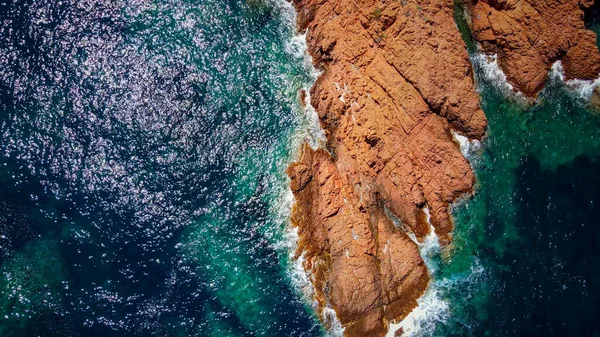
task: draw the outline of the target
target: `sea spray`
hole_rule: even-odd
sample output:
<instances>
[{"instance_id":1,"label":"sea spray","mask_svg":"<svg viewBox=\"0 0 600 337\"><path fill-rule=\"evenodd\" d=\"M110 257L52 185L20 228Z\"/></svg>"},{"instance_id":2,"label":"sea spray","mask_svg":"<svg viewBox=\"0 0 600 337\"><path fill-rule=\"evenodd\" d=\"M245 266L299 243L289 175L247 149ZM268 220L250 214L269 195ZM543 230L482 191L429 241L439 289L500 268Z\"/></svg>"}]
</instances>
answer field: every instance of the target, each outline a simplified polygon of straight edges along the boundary
<instances>
[{"instance_id":1,"label":"sea spray","mask_svg":"<svg viewBox=\"0 0 600 337\"><path fill-rule=\"evenodd\" d=\"M408 337L421 336L425 337L436 336L439 329L451 326L461 319L452 309L452 294L459 289L470 289L478 286L485 273L484 269L476 258L472 257L471 267L465 272L459 273L447 273L446 270L452 261L451 255L445 259L441 257L443 249L440 244L434 228L431 224L431 218L429 208L423 208L430 231L422 242L417 239L413 232L407 231L408 236L418 245L420 254L426 265L430 274L431 282L427 290L417 301L417 305L410 314L397 324L391 324L386 337L394 337L396 332L401 331L403 336ZM481 143L476 140L470 140L456 132L451 132L458 143L464 156L473 164L479 157L478 153L481 148ZM460 198L453 204L452 208L459 204L467 203L468 199ZM466 298L471 295L465 294Z\"/></svg>"},{"instance_id":2,"label":"sea spray","mask_svg":"<svg viewBox=\"0 0 600 337\"><path fill-rule=\"evenodd\" d=\"M462 135L455 130L451 130L451 135L452 133L454 139L458 142L461 152L466 159L470 162L474 159L474 154L481 149L481 141L474 139L472 140L467 137Z\"/></svg>"},{"instance_id":3,"label":"sea spray","mask_svg":"<svg viewBox=\"0 0 600 337\"><path fill-rule=\"evenodd\" d=\"M436 285L432 284L421 298L417 302L417 306L403 321L398 324L391 324L386 337L394 337L396 332L400 329L403 333L402 336L432 336L438 323L443 323L447 316L449 311L449 305L447 301L442 299L440 291Z\"/></svg>"},{"instance_id":4,"label":"sea spray","mask_svg":"<svg viewBox=\"0 0 600 337\"><path fill-rule=\"evenodd\" d=\"M302 60L303 67L309 76L310 80L303 83L302 88L304 92L303 102L299 102L301 107L299 119L301 122L299 127L291 138L292 154L298 152L305 142L314 150L324 146L326 142L325 134L320 125L317 113L311 104L310 89L322 72L314 67L311 56L309 55L305 32L295 34L286 45L286 51L296 59ZM288 273L294 287L306 303L310 303L313 311L317 311L317 304L314 298L314 288L310 281L311 276L304 268L305 254L297 252L298 240L298 228L292 227L288 221L282 241L275 245L278 250L287 252L289 262ZM326 306L320 314L327 328L326 335L333 337L342 337L344 330L335 312L331 307ZM281 219L290 219L291 212L295 201L289 185L289 179L286 179L285 195L277 213ZM297 16L294 6L289 2L281 0L270 0L280 8L284 18L289 24L296 24ZM288 161L295 160L296 158L290 157Z\"/></svg>"},{"instance_id":5,"label":"sea spray","mask_svg":"<svg viewBox=\"0 0 600 337\"><path fill-rule=\"evenodd\" d=\"M325 323L329 328L327 335L330 337L343 337L344 332L344 328L342 327L341 323L337 317L336 311L329 307L324 308L322 313Z\"/></svg>"},{"instance_id":6,"label":"sea spray","mask_svg":"<svg viewBox=\"0 0 600 337\"><path fill-rule=\"evenodd\" d=\"M299 294L307 303L311 303L314 298L314 290L310 281L310 275L304 269L303 265L305 258L303 253L297 255L296 251L299 239L298 228L289 225L286 220L289 219L295 201L292 193L287 184L281 198L282 202L274 204L276 209L274 213L277 219L285 219L286 223L284 227L284 234L280 240L274 244L274 247L281 255L286 256L287 260L291 262L287 268L287 272L292 284ZM312 307L316 307L316 303L312 303Z\"/></svg>"},{"instance_id":7,"label":"sea spray","mask_svg":"<svg viewBox=\"0 0 600 337\"><path fill-rule=\"evenodd\" d=\"M314 67L313 61L308 51L307 38L307 30L300 32L296 32L285 45L285 51L295 59L300 60L303 69L310 79L302 84L302 89L305 94L301 103L302 109L299 109L300 113L299 118L302 122L296 133L292 137L292 148L298 150L304 142L308 142L309 146L314 149L324 146L326 139L323 129L321 128L317 113L313 106L310 104L311 100L310 92L313 85L322 73L322 71ZM287 23L290 31L296 31L297 14L295 9L291 2L284 0L271 0L269 1L281 11L283 20Z\"/></svg>"},{"instance_id":8,"label":"sea spray","mask_svg":"<svg viewBox=\"0 0 600 337\"><path fill-rule=\"evenodd\" d=\"M315 81L322 74L314 67L311 57L308 52L308 47L306 41L306 32L295 35L286 45L286 51L296 58L303 60L303 66L309 75L311 80L303 85L302 89L305 93L301 104L303 108L301 112L302 116L300 118L303 122L301 126L293 137L293 148L299 149L304 142L308 142L309 146L315 150L320 147L323 147L326 141L325 133L320 125L317 112L311 104L310 90ZM285 9L288 14L291 10L295 15L294 7ZM293 16L293 23L297 19ZM283 1L287 4L292 7L287 1Z\"/></svg>"},{"instance_id":9,"label":"sea spray","mask_svg":"<svg viewBox=\"0 0 600 337\"><path fill-rule=\"evenodd\" d=\"M551 68L550 73L550 79L559 80L563 82L566 86L570 90L575 92L580 98L586 102L590 100L593 93L596 88L600 86L600 77L595 80L585 80L577 79L565 80L565 76L564 69L560 60L554 63Z\"/></svg>"},{"instance_id":10,"label":"sea spray","mask_svg":"<svg viewBox=\"0 0 600 337\"><path fill-rule=\"evenodd\" d=\"M439 257L441 248L438 237L430 221L430 213L428 207L425 207L426 220L430 227L429 233L421 243L412 232L408 232L409 237L418 245L420 254L426 265L431 276L434 281L430 285L423 296L418 299L416 308L398 324L390 324L390 328L386 337L394 337L394 334L399 330L403 331L403 336L418 336L423 335L428 332L433 331L438 320L443 320L448 314L448 310L449 306L446 300L442 298L435 279L437 273L439 269Z\"/></svg>"},{"instance_id":11,"label":"sea spray","mask_svg":"<svg viewBox=\"0 0 600 337\"><path fill-rule=\"evenodd\" d=\"M302 143L307 142L310 147L314 150L325 147L326 141L326 137L324 132L320 125L317 113L313 106L310 103L310 91L307 87L303 89L306 91L304 114L304 122L302 127L294 138L296 147L298 150L302 144Z\"/></svg>"},{"instance_id":12,"label":"sea spray","mask_svg":"<svg viewBox=\"0 0 600 337\"><path fill-rule=\"evenodd\" d=\"M394 337L395 332L402 330L402 337L423 337L444 336L439 332L448 329L453 329L457 324L463 329L470 330L469 324L464 322L464 318L457 310L457 299L453 297L459 289L464 290L461 296L466 299L472 297L485 278L485 270L477 258L473 258L470 268L465 272L446 275L443 268L448 268L435 259L439 257L440 247L435 245L429 247L424 243L422 248L424 259L431 273L432 281L425 293L417 302L417 307L403 320L397 324L391 324L386 337ZM430 255L434 250L436 255Z\"/></svg>"},{"instance_id":13,"label":"sea spray","mask_svg":"<svg viewBox=\"0 0 600 337\"><path fill-rule=\"evenodd\" d=\"M478 75L487 81L491 82L508 99L514 100L518 103L528 105L532 103L531 99L526 98L523 94L516 90L508 81L505 74L499 66L497 55L488 55L479 53L472 56L471 60L477 71ZM563 66L559 59L552 66L549 72L549 80L557 80L563 82L566 88L574 92L584 101L589 101L595 89L600 86L600 77L594 80L588 80L574 79L566 80ZM483 86L479 85L477 90L481 93Z\"/></svg>"},{"instance_id":14,"label":"sea spray","mask_svg":"<svg viewBox=\"0 0 600 337\"><path fill-rule=\"evenodd\" d=\"M287 259L291 262L287 268L289 277L294 287L305 302L310 304L311 309L316 312L318 309L318 305L315 299L315 293L314 288L311 282L311 275L304 269L305 253L298 255L296 251L298 244L299 236L297 227L288 226L285 230L284 239L275 244L275 248L279 251L287 253ZM335 312L330 306L323 308L320 314L323 320L324 325L328 328L326 334L330 337L342 337L344 330ZM287 217L282 214L283 217L288 218L294 201L292 192L288 189L291 199L291 203L287 197L285 204L290 206L285 208Z\"/></svg>"}]
</instances>

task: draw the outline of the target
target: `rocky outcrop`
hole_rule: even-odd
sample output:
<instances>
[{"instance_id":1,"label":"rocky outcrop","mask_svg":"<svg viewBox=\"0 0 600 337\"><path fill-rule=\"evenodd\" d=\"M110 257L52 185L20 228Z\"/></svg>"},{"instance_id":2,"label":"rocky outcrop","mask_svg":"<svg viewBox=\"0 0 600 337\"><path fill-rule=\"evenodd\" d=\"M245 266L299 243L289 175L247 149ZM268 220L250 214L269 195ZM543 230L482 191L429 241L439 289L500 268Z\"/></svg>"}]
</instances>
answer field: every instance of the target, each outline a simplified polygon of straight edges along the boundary
<instances>
[{"instance_id":1,"label":"rocky outcrop","mask_svg":"<svg viewBox=\"0 0 600 337\"><path fill-rule=\"evenodd\" d=\"M470 24L474 39L479 42L485 53L498 55L499 65L506 75L508 80L514 87L527 96L535 97L543 87L547 80L549 71L553 63L560 60L564 69L566 80L575 79L591 80L597 78L600 73L600 55L596 43L596 33L585 29L584 16L584 9L591 7L595 0L469 0Z\"/></svg>"},{"instance_id":2,"label":"rocky outcrop","mask_svg":"<svg viewBox=\"0 0 600 337\"><path fill-rule=\"evenodd\" d=\"M431 215L430 222L442 242L447 243L452 239L453 223L447 208L457 197L472 190L474 175L449 130L454 129L470 138L482 138L486 129L486 120L475 93L472 72L465 45L453 20L453 0L410 1L346 0L292 0L297 9L300 29L308 28L307 43L316 65L324 71L311 90L311 102L328 139L324 148L315 150L305 145L298 161L287 168L296 202L292 214L292 222L299 230L298 255L304 254L304 268L311 273L319 308L329 306L334 309L348 336L384 336L390 323L401 320L412 310L427 287L429 276L416 244L406 233L411 232L421 240L431 231L423 208L428 207Z\"/></svg>"}]
</instances>

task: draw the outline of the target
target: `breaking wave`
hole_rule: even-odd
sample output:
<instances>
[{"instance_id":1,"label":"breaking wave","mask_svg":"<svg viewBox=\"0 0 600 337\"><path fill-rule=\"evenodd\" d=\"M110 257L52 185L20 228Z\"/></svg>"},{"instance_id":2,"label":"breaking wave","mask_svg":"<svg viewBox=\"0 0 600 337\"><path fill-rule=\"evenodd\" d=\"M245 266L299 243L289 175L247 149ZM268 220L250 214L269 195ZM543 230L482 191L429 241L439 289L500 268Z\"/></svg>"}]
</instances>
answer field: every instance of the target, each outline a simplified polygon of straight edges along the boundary
<instances>
[{"instance_id":1,"label":"breaking wave","mask_svg":"<svg viewBox=\"0 0 600 337\"><path fill-rule=\"evenodd\" d=\"M600 86L600 78L593 80L587 80L573 79L566 81L565 80L564 70L561 61L556 61L552 66L550 73L550 79L557 79L563 82L569 90L573 91L574 93L586 102L590 100L595 89Z\"/></svg>"}]
</instances>

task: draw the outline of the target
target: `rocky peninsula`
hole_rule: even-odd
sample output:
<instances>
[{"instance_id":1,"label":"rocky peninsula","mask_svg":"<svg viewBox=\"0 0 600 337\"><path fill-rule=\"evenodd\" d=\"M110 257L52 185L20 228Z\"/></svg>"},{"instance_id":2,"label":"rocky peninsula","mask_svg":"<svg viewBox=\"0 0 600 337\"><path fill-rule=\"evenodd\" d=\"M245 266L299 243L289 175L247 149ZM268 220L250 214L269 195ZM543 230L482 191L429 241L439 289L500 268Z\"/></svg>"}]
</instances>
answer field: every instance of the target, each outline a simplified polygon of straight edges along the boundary
<instances>
[{"instance_id":1,"label":"rocky peninsula","mask_svg":"<svg viewBox=\"0 0 600 337\"><path fill-rule=\"evenodd\" d=\"M409 232L421 241L433 227L440 240L446 244L452 240L453 225L448 207L457 197L472 190L474 176L450 130L475 139L483 138L487 123L474 88L473 74L464 43L454 21L452 0L421 2L409 1L294 0L300 30L307 30L308 47L316 66L324 71L311 90L311 103L316 110L327 138L326 148L315 150L305 145L298 161L289 167L288 172L296 201L291 220L299 230L298 254L304 254L304 267L311 275L319 307L334 308L347 336L384 336L391 322L397 322L411 312L428 285L429 276L416 244L409 236Z\"/></svg>"},{"instance_id":2,"label":"rocky peninsula","mask_svg":"<svg viewBox=\"0 0 600 337\"><path fill-rule=\"evenodd\" d=\"M332 308L344 328L344 336L384 336L390 324L400 321L414 309L418 299L428 287L429 275L414 238L421 242L433 229L443 245L452 242L453 224L448 206L462 195L473 191L474 175L452 132L479 140L486 134L487 120L480 107L466 46L454 21L454 0L415 1L411 0L292 0L298 15L299 30L307 32L308 47L316 67L324 71L310 91L311 104L315 108L327 139L325 147L316 150L304 144L298 160L287 168L296 202L292 214L292 222L299 230L298 256L302 255L305 269L310 275L319 309ZM594 1L536 1L490 0L465 3L473 36L484 52L497 55L510 83L529 97L535 97L543 86L553 63L561 59L568 79L595 79L600 71L600 54L595 44L595 33L585 30L582 11Z\"/></svg>"}]
</instances>

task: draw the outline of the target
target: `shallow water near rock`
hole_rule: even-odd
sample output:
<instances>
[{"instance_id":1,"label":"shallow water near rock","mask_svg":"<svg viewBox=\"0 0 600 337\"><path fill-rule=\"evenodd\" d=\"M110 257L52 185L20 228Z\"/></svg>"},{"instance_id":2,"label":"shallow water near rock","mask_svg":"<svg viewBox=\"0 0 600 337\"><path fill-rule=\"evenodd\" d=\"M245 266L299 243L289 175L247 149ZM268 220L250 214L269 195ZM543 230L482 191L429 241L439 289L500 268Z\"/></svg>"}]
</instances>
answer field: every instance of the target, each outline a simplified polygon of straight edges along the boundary
<instances>
[{"instance_id":1,"label":"shallow water near rock","mask_svg":"<svg viewBox=\"0 0 600 337\"><path fill-rule=\"evenodd\" d=\"M321 336L325 334L300 286L288 253L295 243L288 231L290 196L284 171L302 139L318 133L297 102L297 90L311 86L315 76L295 36L292 7L284 1L184 0L126 1L29 1L0 3L0 105L0 336ZM431 291L422 299L421 314L411 323L412 335L428 336L598 336L600 290L598 263L600 183L600 119L588 111L579 94L553 76L535 107L524 107L485 75L480 63L475 65L484 111L489 119L488 137L471 158L479 181L476 196L455 205L455 243L429 259L428 264L435 268Z\"/></svg>"}]
</instances>

